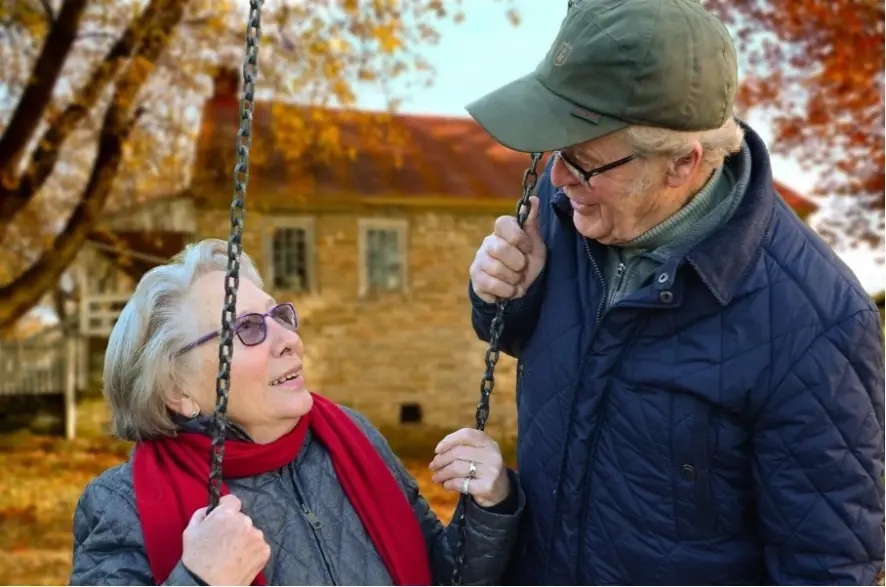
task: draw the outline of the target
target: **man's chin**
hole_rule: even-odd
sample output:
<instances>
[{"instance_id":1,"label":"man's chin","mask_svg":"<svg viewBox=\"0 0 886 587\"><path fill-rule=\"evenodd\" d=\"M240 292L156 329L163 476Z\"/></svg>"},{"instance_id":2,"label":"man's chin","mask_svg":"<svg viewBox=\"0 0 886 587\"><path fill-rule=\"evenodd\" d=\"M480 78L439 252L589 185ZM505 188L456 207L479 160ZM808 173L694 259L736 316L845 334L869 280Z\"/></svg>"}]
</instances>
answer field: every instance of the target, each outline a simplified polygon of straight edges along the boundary
<instances>
[{"instance_id":1,"label":"man's chin","mask_svg":"<svg viewBox=\"0 0 886 587\"><path fill-rule=\"evenodd\" d=\"M577 232L586 238L599 242L604 245L609 243L605 242L609 232L604 225L598 212L591 215L581 215L576 210L573 214L573 222Z\"/></svg>"}]
</instances>

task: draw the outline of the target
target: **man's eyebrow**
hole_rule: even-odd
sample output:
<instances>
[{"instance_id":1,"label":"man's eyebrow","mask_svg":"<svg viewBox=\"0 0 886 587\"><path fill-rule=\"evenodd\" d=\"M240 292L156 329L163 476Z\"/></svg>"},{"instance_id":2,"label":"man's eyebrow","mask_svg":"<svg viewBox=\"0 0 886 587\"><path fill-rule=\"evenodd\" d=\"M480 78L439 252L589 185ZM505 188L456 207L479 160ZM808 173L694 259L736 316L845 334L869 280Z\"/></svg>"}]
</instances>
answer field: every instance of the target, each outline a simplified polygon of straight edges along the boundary
<instances>
[{"instance_id":1,"label":"man's eyebrow","mask_svg":"<svg viewBox=\"0 0 886 587\"><path fill-rule=\"evenodd\" d=\"M568 157L577 162L588 164L593 167L601 162L600 158L582 149L578 149L573 147L564 151Z\"/></svg>"},{"instance_id":2,"label":"man's eyebrow","mask_svg":"<svg viewBox=\"0 0 886 587\"><path fill-rule=\"evenodd\" d=\"M602 163L602 158L595 154L585 149L576 149L573 156L579 160L583 162L594 164L598 164Z\"/></svg>"}]
</instances>

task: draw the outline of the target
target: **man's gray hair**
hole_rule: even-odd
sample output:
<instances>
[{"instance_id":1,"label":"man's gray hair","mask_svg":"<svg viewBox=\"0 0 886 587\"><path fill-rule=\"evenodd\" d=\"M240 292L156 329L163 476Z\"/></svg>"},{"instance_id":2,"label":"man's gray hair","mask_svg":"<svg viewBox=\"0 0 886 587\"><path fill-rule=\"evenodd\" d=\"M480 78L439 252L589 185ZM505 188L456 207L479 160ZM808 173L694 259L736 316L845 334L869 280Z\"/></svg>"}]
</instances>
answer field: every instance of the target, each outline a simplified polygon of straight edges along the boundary
<instances>
[{"instance_id":1,"label":"man's gray hair","mask_svg":"<svg viewBox=\"0 0 886 587\"><path fill-rule=\"evenodd\" d=\"M702 166L708 169L714 169L722 165L726 157L740 150L744 135L744 131L734 118L730 117L720 128L696 132L685 132L645 126L632 126L625 130L633 152L643 157L658 156L666 157L674 161L689 154L697 140L703 149Z\"/></svg>"},{"instance_id":2,"label":"man's gray hair","mask_svg":"<svg viewBox=\"0 0 886 587\"><path fill-rule=\"evenodd\" d=\"M194 314L185 307L186 299L195 281L204 274L216 271L227 271L227 242L216 239L207 239L188 246L167 264L153 268L143 276L112 329L105 355L103 379L105 396L111 408L113 431L119 438L135 441L174 434L176 429L166 404L169 392L186 389L188 380L188 355L176 357L177 350L198 336ZM240 276L263 288L263 282L252 260L243 252L240 261Z\"/></svg>"}]
</instances>

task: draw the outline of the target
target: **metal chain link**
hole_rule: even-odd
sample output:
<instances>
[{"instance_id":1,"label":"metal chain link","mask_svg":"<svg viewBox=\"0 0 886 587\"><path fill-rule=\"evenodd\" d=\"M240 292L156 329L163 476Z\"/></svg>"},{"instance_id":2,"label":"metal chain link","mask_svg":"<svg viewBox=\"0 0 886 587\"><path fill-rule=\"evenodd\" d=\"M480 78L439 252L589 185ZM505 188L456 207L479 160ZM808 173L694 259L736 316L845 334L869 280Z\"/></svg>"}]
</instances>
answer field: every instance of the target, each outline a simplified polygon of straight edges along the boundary
<instances>
[{"instance_id":1,"label":"metal chain link","mask_svg":"<svg viewBox=\"0 0 886 587\"><path fill-rule=\"evenodd\" d=\"M481 393L475 416L477 430L484 430L489 416L489 400L494 387L494 370L500 355L499 341L504 325L503 315L507 305L507 300L498 299L496 303L496 312L491 324L490 341L485 355L486 369L481 381ZM519 227L523 227L530 211L531 205L529 198L534 190L538 178L537 169L542 153L533 153L531 164L524 172L522 183L523 191L522 196L516 207L516 216ZM467 496L461 495L459 500L458 533L458 540L455 552L455 561L452 580L452 585L460 585L462 569L464 561L464 550L466 538L466 502Z\"/></svg>"},{"instance_id":2,"label":"metal chain link","mask_svg":"<svg viewBox=\"0 0 886 587\"><path fill-rule=\"evenodd\" d=\"M225 297L222 315L222 326L220 335L219 358L220 366L216 381L216 405L213 418L211 464L209 480L209 512L216 508L221 497L222 469L227 422L226 416L233 344L233 323L236 313L236 300L239 282L240 259L242 251L242 235L246 193L249 176L249 151L252 140L252 127L256 78L258 73L258 55L261 33L261 9L263 0L251 0L246 32L246 55L242 69L244 79L240 109L240 123L237 141L237 161L233 172L234 194L230 210L231 229L227 252L228 260L225 284Z\"/></svg>"},{"instance_id":3,"label":"metal chain link","mask_svg":"<svg viewBox=\"0 0 886 587\"><path fill-rule=\"evenodd\" d=\"M234 169L234 195L230 210L231 229L227 252L228 257L219 351L220 366L216 381L216 405L213 418L212 437L211 470L209 478L209 512L216 508L220 499L225 438L227 426L226 414L233 346L233 323L236 312L236 298L239 285L240 258L242 251L242 234L248 178L249 154L252 138L252 127L256 78L258 73L258 55L261 33L261 8L264 0L251 0L246 33L246 56L243 67L244 84L240 106L240 124L237 143L237 162ZM498 346L503 327L503 315L507 304L507 300L497 300L496 312L491 325L490 341L485 355L486 369L481 382L481 396L475 415L476 429L484 431L489 413L489 400L494 387L494 370L500 355ZM532 166L525 170L523 177L523 194L517 205L516 218L521 229L528 216L531 205L529 200L538 178L537 169L542 153L532 153ZM459 529L452 583L460 586L466 534L464 494L460 499Z\"/></svg>"},{"instance_id":4,"label":"metal chain link","mask_svg":"<svg viewBox=\"0 0 886 587\"><path fill-rule=\"evenodd\" d=\"M484 431L489 413L489 400L494 387L494 370L500 355L499 344L504 325L503 317L508 301L499 299L496 302L496 311L490 326L490 340L485 356L486 369L481 382L481 395L475 415L476 429ZM530 167L524 171L522 196L517 205L516 214L518 224L522 229L529 214L531 206L529 198L533 191L538 178L537 167L543 153L533 153ZM466 495L461 495L459 499L458 538L454 558L452 585L460 585L464 561L464 550L466 539ZM577 3L581 0L567 0L567 14Z\"/></svg>"}]
</instances>

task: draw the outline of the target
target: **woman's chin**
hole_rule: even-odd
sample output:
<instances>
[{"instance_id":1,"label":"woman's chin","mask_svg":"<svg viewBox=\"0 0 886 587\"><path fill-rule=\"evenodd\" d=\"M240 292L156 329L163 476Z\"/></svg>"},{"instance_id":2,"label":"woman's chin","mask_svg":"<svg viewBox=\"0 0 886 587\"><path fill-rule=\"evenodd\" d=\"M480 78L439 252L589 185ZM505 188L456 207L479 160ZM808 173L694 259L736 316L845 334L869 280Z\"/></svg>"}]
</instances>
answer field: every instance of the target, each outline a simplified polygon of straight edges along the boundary
<instances>
[{"instance_id":1,"label":"woman's chin","mask_svg":"<svg viewBox=\"0 0 886 587\"><path fill-rule=\"evenodd\" d=\"M311 410L313 403L313 398L305 386L303 385L296 388L284 388L281 386L274 389L274 397L272 401L275 406L275 411L281 416L285 418L296 418L305 414Z\"/></svg>"}]
</instances>

